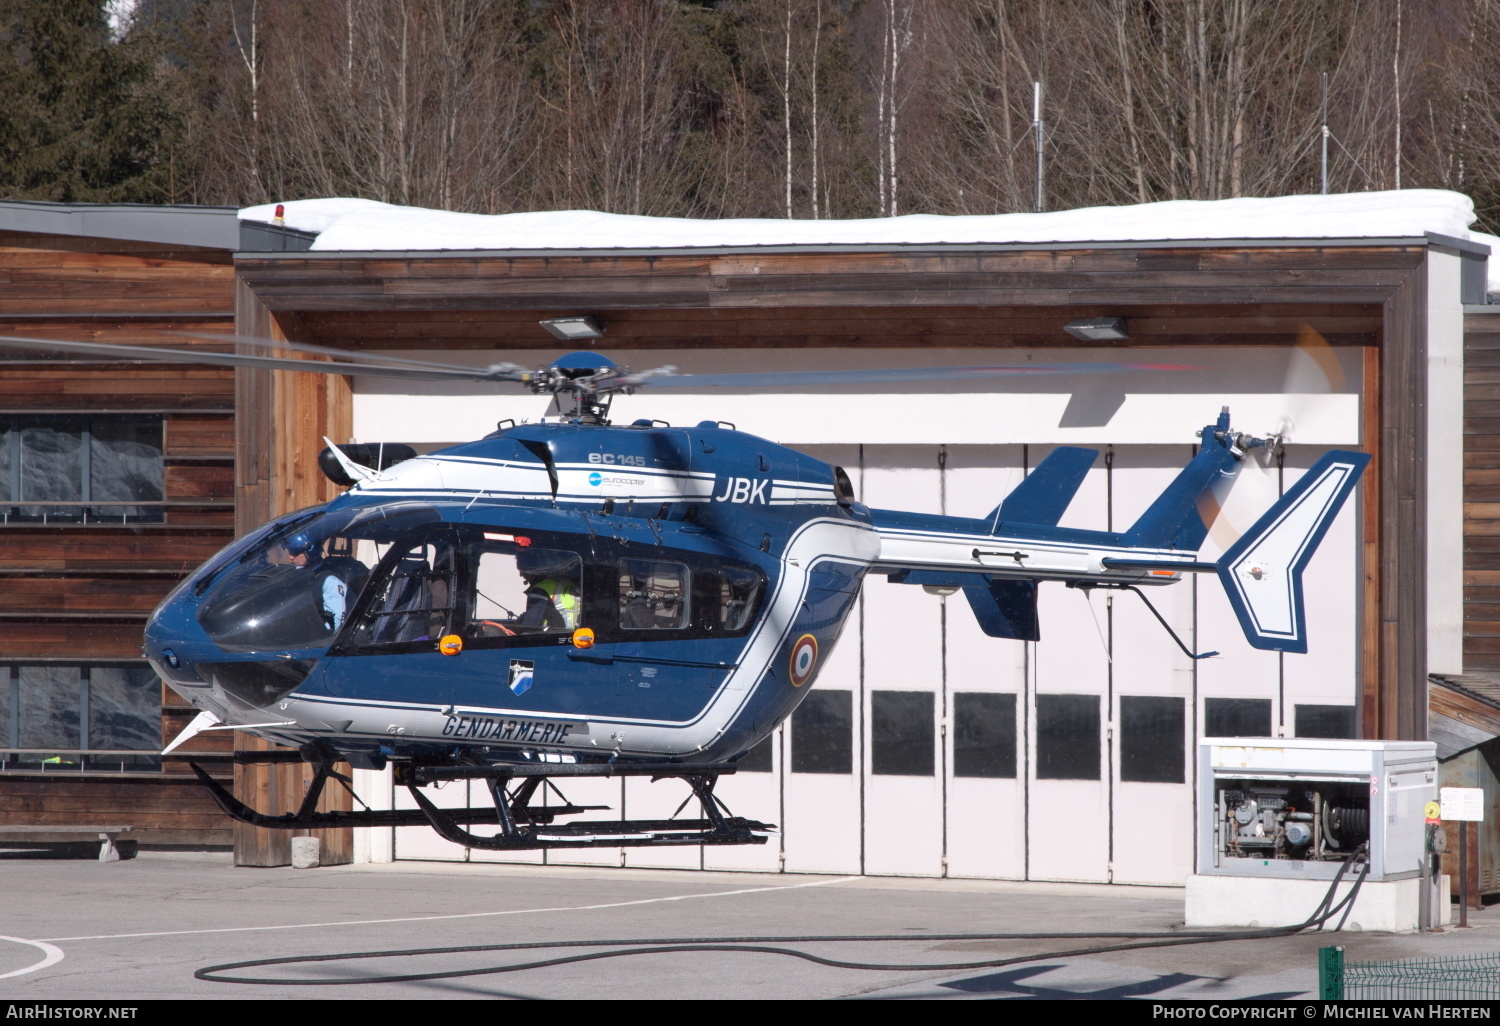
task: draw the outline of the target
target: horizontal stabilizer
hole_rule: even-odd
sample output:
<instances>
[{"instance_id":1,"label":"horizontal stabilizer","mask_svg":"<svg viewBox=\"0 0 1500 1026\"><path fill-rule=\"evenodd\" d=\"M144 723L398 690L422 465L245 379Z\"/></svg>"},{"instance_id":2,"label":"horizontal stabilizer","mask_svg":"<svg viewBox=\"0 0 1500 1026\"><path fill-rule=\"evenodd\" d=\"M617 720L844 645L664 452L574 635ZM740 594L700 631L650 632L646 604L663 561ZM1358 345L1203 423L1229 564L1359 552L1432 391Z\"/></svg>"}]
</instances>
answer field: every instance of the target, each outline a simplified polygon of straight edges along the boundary
<instances>
[{"instance_id":1,"label":"horizontal stabilizer","mask_svg":"<svg viewBox=\"0 0 1500 1026\"><path fill-rule=\"evenodd\" d=\"M968 585L962 588L981 628L990 637L1035 641L1040 639L1037 611L1037 582L1029 580L990 580L987 585Z\"/></svg>"},{"instance_id":2,"label":"horizontal stabilizer","mask_svg":"<svg viewBox=\"0 0 1500 1026\"><path fill-rule=\"evenodd\" d=\"M1006 497L1000 506L987 518L990 522L1019 523L1056 526L1097 458L1098 450L1068 446L1062 446L1055 449L1013 490Z\"/></svg>"},{"instance_id":3,"label":"horizontal stabilizer","mask_svg":"<svg viewBox=\"0 0 1500 1026\"><path fill-rule=\"evenodd\" d=\"M1256 648L1283 652L1306 653L1307 645L1302 582L1302 572L1371 458L1366 454L1347 451L1331 451L1310 468L1218 562L1217 571L1250 644Z\"/></svg>"}]
</instances>

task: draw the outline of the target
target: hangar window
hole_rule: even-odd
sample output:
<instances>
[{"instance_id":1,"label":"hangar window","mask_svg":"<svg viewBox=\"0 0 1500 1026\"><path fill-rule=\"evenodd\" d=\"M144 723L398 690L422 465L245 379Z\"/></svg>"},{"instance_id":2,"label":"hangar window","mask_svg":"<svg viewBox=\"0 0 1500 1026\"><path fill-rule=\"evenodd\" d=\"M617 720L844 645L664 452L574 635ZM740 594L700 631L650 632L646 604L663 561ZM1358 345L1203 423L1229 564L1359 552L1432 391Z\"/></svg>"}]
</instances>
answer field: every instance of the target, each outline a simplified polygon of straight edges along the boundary
<instances>
[{"instance_id":1,"label":"hangar window","mask_svg":"<svg viewBox=\"0 0 1500 1026\"><path fill-rule=\"evenodd\" d=\"M961 777L1016 778L1016 695L1007 693L959 692L954 695L954 776Z\"/></svg>"},{"instance_id":2,"label":"hangar window","mask_svg":"<svg viewBox=\"0 0 1500 1026\"><path fill-rule=\"evenodd\" d=\"M792 716L792 772L850 774L853 768L852 747L852 693L847 690L814 690L806 696Z\"/></svg>"},{"instance_id":3,"label":"hangar window","mask_svg":"<svg viewBox=\"0 0 1500 1026\"><path fill-rule=\"evenodd\" d=\"M1249 699L1207 698L1205 702L1204 737L1271 737L1272 704L1270 699Z\"/></svg>"},{"instance_id":4,"label":"hangar window","mask_svg":"<svg viewBox=\"0 0 1500 1026\"><path fill-rule=\"evenodd\" d=\"M1356 737L1355 708L1350 705L1296 705L1294 715L1295 737L1335 739L1351 739Z\"/></svg>"},{"instance_id":5,"label":"hangar window","mask_svg":"<svg viewBox=\"0 0 1500 1026\"><path fill-rule=\"evenodd\" d=\"M1037 778L1042 779L1071 779L1100 780L1100 697L1092 695L1041 694L1036 697L1037 731Z\"/></svg>"},{"instance_id":6,"label":"hangar window","mask_svg":"<svg viewBox=\"0 0 1500 1026\"><path fill-rule=\"evenodd\" d=\"M930 776L934 774L934 697L932 692L875 690L871 696L871 772L877 775Z\"/></svg>"},{"instance_id":7,"label":"hangar window","mask_svg":"<svg viewBox=\"0 0 1500 1026\"><path fill-rule=\"evenodd\" d=\"M163 419L160 415L82 416L0 415L0 523L92 524L159 523L164 519Z\"/></svg>"},{"instance_id":8,"label":"hangar window","mask_svg":"<svg viewBox=\"0 0 1500 1026\"><path fill-rule=\"evenodd\" d=\"M142 665L11 664L0 668L0 769L150 770L160 767L161 725L161 684L149 667Z\"/></svg>"},{"instance_id":9,"label":"hangar window","mask_svg":"<svg viewBox=\"0 0 1500 1026\"><path fill-rule=\"evenodd\" d=\"M1183 783L1185 768L1185 699L1173 697L1122 696L1120 700L1120 780L1130 782Z\"/></svg>"},{"instance_id":10,"label":"hangar window","mask_svg":"<svg viewBox=\"0 0 1500 1026\"><path fill-rule=\"evenodd\" d=\"M775 735L773 733L754 746L734 764L740 772L773 772L773 756L772 747Z\"/></svg>"}]
</instances>

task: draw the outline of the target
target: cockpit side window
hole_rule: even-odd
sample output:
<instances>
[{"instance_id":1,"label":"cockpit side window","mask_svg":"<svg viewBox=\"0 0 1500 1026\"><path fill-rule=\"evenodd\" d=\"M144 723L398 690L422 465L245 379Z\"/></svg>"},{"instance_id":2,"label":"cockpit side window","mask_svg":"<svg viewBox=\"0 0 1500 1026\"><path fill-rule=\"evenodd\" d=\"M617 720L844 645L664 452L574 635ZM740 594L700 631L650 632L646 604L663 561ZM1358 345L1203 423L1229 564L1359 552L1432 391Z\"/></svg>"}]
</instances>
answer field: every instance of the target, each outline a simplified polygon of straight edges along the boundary
<instances>
[{"instance_id":1,"label":"cockpit side window","mask_svg":"<svg viewBox=\"0 0 1500 1026\"><path fill-rule=\"evenodd\" d=\"M435 508L418 504L401 505L348 509L297 517L257 533L254 544L237 547L232 558L220 560L207 574L201 574L207 594L198 616L199 623L218 646L230 652L324 648L338 635L370 577L370 570L393 544L420 523L439 519Z\"/></svg>"}]
</instances>

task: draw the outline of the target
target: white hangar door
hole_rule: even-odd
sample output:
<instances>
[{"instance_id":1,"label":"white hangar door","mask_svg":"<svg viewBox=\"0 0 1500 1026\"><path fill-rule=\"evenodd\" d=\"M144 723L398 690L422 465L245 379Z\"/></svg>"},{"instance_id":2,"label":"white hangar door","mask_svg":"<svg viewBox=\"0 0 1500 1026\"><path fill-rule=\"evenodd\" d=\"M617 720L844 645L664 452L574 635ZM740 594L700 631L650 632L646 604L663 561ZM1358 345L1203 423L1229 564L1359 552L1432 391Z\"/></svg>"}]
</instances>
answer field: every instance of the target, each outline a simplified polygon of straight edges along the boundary
<instances>
[{"instance_id":1,"label":"white hangar door","mask_svg":"<svg viewBox=\"0 0 1500 1026\"><path fill-rule=\"evenodd\" d=\"M737 772L719 777L716 792L733 814L764 823L782 825L781 799L785 761L786 731L784 725L737 762ZM784 832L770 836L764 845L702 846L702 867L711 870L739 870L776 871L780 868L782 845L785 836Z\"/></svg>"},{"instance_id":2,"label":"white hangar door","mask_svg":"<svg viewBox=\"0 0 1500 1026\"><path fill-rule=\"evenodd\" d=\"M1201 646L1222 652L1222 656L1199 663L1199 736L1262 736L1355 737L1358 727L1357 713L1360 613L1359 501L1349 500L1338 513L1303 575L1308 652L1282 655L1251 648L1219 582L1208 574L1199 582L1198 627ZM1201 556L1205 560L1215 560L1328 449L1353 447L1290 444L1280 468L1246 461Z\"/></svg>"},{"instance_id":3,"label":"white hangar door","mask_svg":"<svg viewBox=\"0 0 1500 1026\"><path fill-rule=\"evenodd\" d=\"M863 779L865 723L862 676L869 657L862 647L861 626L865 602L863 596L855 605L831 654L821 656L822 665L809 692L779 730L773 760L779 767L780 796L783 868L789 872L853 874L863 872ZM797 446L801 451L847 469L859 496L865 496L866 485L860 470L860 447L852 445ZM772 822L776 815L758 816L744 800L757 784L738 775L725 779L726 793L738 796L730 807L747 816ZM725 860L758 856L710 849L708 857Z\"/></svg>"},{"instance_id":4,"label":"white hangar door","mask_svg":"<svg viewBox=\"0 0 1500 1026\"><path fill-rule=\"evenodd\" d=\"M394 858L400 860L468 861L469 849L443 839L428 824L394 828ZM423 795L439 808L470 808L471 782L459 780L447 782L439 787L423 788ZM407 787L398 785L394 788L393 807L399 810L414 810L418 808ZM473 783L472 788L487 801L488 796L481 783Z\"/></svg>"},{"instance_id":5,"label":"white hangar door","mask_svg":"<svg viewBox=\"0 0 1500 1026\"><path fill-rule=\"evenodd\" d=\"M1109 877L1109 804L1110 776L1105 732L1109 687L1109 662L1107 654L1107 612L1104 597L1050 582L1039 587L1040 642L1030 643L1028 741L1027 878L1037 880L1107 882ZM1095 530L1108 528L1108 478L1102 455L1094 464L1061 521L1061 526ZM1049 447L1029 446L1029 463L1033 467L1051 451Z\"/></svg>"},{"instance_id":6,"label":"white hangar door","mask_svg":"<svg viewBox=\"0 0 1500 1026\"><path fill-rule=\"evenodd\" d=\"M940 773L939 723L943 712L943 602L919 587L891 584L880 575L867 579L863 592L862 629L865 653L863 706L867 754L862 766L865 794L864 871L871 874L939 876L943 868L943 782ZM871 507L937 514L943 512L943 484L938 446L865 446L861 500Z\"/></svg>"},{"instance_id":7,"label":"white hangar door","mask_svg":"<svg viewBox=\"0 0 1500 1026\"><path fill-rule=\"evenodd\" d=\"M1026 642L984 636L963 593L938 600L945 606L943 668L945 723L942 733L946 779L946 867L948 876L1021 879L1025 873L1025 783L1021 747L1025 692ZM943 481L946 510L950 515L980 517L990 513L1023 478L1023 446L997 446L963 445L947 447Z\"/></svg>"},{"instance_id":8,"label":"white hangar door","mask_svg":"<svg viewBox=\"0 0 1500 1026\"><path fill-rule=\"evenodd\" d=\"M1285 736L1345 738L1358 737L1358 671L1360 656L1359 502L1350 500L1339 513L1303 576L1308 647L1306 654L1284 656L1281 661L1281 692L1278 703ZM1292 446L1287 452L1283 470L1284 487L1289 488L1327 449L1322 447Z\"/></svg>"},{"instance_id":9,"label":"white hangar door","mask_svg":"<svg viewBox=\"0 0 1500 1026\"><path fill-rule=\"evenodd\" d=\"M1118 883L1180 885L1192 871L1193 806L1192 802L1194 662L1182 651L1136 593L1117 592L1110 595L1106 631L1111 656L1107 735L1112 789L1110 816L1112 881ZM1125 530L1144 512L1195 454L1195 446L1140 446L1114 447L1110 467L1110 506L1113 530ZM1194 630L1194 587L1217 586L1211 578L1198 582L1191 575L1177 584L1140 590L1188 647L1202 651Z\"/></svg>"}]
</instances>

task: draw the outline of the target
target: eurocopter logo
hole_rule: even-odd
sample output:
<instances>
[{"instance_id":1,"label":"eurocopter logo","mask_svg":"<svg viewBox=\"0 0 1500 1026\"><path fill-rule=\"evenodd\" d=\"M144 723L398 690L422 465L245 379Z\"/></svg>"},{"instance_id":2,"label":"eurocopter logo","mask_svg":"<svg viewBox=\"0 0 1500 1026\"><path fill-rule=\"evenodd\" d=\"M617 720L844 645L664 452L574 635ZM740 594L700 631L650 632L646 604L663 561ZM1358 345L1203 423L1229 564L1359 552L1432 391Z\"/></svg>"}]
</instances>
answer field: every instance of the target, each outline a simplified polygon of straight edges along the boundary
<instances>
[{"instance_id":1,"label":"eurocopter logo","mask_svg":"<svg viewBox=\"0 0 1500 1026\"><path fill-rule=\"evenodd\" d=\"M745 504L767 504L765 494L766 480L753 481L749 479L736 477L726 479L724 493L713 497L715 501Z\"/></svg>"},{"instance_id":2,"label":"eurocopter logo","mask_svg":"<svg viewBox=\"0 0 1500 1026\"><path fill-rule=\"evenodd\" d=\"M606 484L616 486L626 486L635 487L647 484L644 478L616 476L614 475L606 476L596 471L589 474L588 481L591 486L596 487Z\"/></svg>"}]
</instances>

